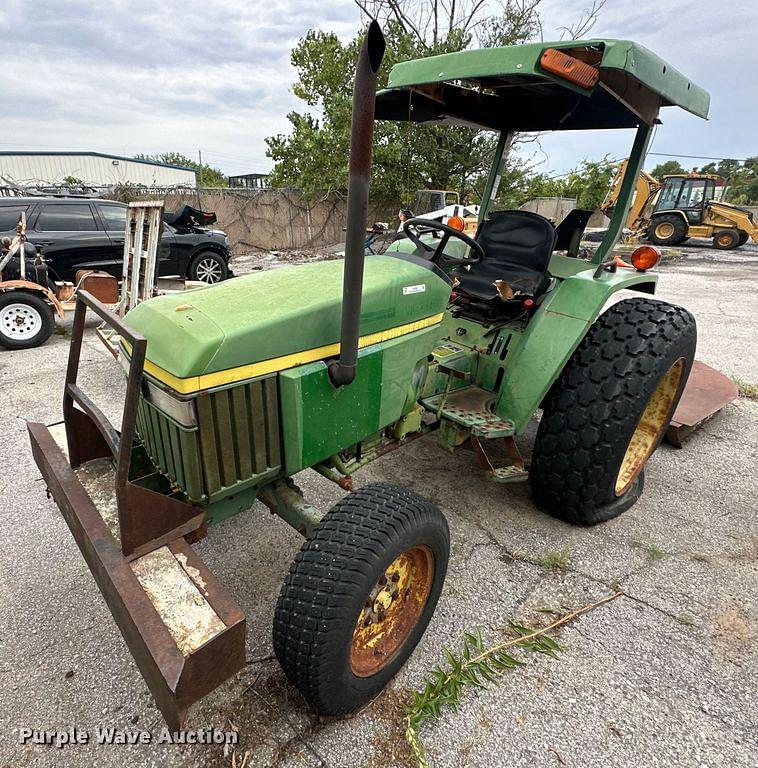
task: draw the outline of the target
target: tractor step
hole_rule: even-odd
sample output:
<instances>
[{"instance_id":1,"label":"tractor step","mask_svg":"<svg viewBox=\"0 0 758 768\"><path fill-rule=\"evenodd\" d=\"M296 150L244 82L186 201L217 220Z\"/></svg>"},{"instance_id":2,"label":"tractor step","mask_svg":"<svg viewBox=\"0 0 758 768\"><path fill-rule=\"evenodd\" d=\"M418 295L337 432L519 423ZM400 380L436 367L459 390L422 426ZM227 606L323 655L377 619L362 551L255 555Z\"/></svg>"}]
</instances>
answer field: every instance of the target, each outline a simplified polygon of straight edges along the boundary
<instances>
[{"instance_id":1,"label":"tractor step","mask_svg":"<svg viewBox=\"0 0 758 768\"><path fill-rule=\"evenodd\" d=\"M240 608L200 560L181 534L147 553L127 559L121 551L113 463L110 459L99 458L86 462L74 471L69 462L64 424L48 426L29 422L28 428L35 460L94 577L97 584L159 708L171 729L180 730L189 707L243 668L245 660L245 618Z\"/></svg>"},{"instance_id":2,"label":"tractor step","mask_svg":"<svg viewBox=\"0 0 758 768\"><path fill-rule=\"evenodd\" d=\"M426 409L435 413L442 419L446 419L469 430L482 439L494 439L513 435L515 431L513 423L502 419L491 411L490 407L496 398L496 394L475 386L468 386L423 399L422 403Z\"/></svg>"},{"instance_id":3,"label":"tractor step","mask_svg":"<svg viewBox=\"0 0 758 768\"><path fill-rule=\"evenodd\" d=\"M686 386L666 433L666 441L677 447L681 447L686 438L715 414L738 397L738 390L733 381L723 374L697 359L693 364Z\"/></svg>"},{"instance_id":4,"label":"tractor step","mask_svg":"<svg viewBox=\"0 0 758 768\"><path fill-rule=\"evenodd\" d=\"M513 438L515 430L513 424L493 413L490 408L496 398L496 394L475 386L467 386L422 400L423 407L437 414L440 419L439 437L442 444L451 451L465 444L469 444L489 479L503 483L522 481L528 479L529 474ZM511 463L501 467L495 467L486 453L485 444L499 439L505 444Z\"/></svg>"}]
</instances>

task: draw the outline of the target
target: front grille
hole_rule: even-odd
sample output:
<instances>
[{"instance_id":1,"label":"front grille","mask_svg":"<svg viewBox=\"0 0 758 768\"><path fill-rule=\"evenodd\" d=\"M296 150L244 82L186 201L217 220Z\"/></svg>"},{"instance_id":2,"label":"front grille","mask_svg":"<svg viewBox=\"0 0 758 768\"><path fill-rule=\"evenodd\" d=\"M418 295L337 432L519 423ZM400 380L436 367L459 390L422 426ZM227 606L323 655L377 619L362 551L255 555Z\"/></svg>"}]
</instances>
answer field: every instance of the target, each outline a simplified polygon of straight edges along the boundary
<instances>
[{"instance_id":1,"label":"front grille","mask_svg":"<svg viewBox=\"0 0 758 768\"><path fill-rule=\"evenodd\" d=\"M281 451L277 381L274 375L213 392L203 393L195 398L198 421L196 429L181 426L144 399L140 399L137 424L139 434L151 459L157 468L181 488L194 503L207 503L215 501L250 486L275 473L281 466Z\"/></svg>"}]
</instances>

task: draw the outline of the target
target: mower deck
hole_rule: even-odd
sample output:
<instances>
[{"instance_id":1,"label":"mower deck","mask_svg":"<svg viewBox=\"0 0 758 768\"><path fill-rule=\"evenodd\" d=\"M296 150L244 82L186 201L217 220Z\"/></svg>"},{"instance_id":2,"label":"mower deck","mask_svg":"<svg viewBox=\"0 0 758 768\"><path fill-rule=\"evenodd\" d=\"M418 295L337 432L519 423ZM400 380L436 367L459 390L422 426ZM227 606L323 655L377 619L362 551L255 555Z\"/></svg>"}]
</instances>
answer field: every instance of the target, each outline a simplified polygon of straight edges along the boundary
<instances>
[{"instance_id":1,"label":"mower deck","mask_svg":"<svg viewBox=\"0 0 758 768\"><path fill-rule=\"evenodd\" d=\"M65 431L62 423L49 427L31 422L28 426L35 460L81 551L136 662L169 726L179 730L189 707L243 667L245 658L245 618L241 610L181 536L143 555L129 559L124 556L120 546L113 463L108 459L94 459L73 470L68 460Z\"/></svg>"}]
</instances>

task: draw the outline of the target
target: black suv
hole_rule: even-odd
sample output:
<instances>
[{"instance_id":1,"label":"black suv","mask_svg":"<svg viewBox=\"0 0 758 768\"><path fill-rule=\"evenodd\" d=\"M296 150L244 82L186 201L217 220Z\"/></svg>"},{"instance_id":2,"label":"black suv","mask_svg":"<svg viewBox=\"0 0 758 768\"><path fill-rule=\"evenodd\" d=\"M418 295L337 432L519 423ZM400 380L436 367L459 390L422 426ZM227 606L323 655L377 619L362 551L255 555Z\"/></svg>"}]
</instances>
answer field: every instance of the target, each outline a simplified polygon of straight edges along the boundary
<instances>
[{"instance_id":1,"label":"black suv","mask_svg":"<svg viewBox=\"0 0 758 768\"><path fill-rule=\"evenodd\" d=\"M42 253L49 265L51 276L60 280L74 281L78 269L96 269L108 272L120 279L122 275L126 214L126 204L110 200L86 198L12 197L0 199L0 237L13 236L21 212L25 211L27 219L27 237ZM158 274L162 276L176 275L213 284L232 276L228 264L230 256L228 238L225 233L198 225L192 216L174 216L175 225L164 222L159 251Z\"/></svg>"}]
</instances>

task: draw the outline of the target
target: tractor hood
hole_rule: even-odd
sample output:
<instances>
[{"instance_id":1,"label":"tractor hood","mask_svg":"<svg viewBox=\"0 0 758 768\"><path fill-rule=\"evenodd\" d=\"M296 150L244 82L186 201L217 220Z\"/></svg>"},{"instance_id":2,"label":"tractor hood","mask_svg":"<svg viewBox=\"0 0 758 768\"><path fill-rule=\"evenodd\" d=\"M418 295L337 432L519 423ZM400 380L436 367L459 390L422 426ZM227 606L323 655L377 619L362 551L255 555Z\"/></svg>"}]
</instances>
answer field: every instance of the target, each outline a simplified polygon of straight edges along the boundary
<instances>
[{"instance_id":1,"label":"tractor hood","mask_svg":"<svg viewBox=\"0 0 758 768\"><path fill-rule=\"evenodd\" d=\"M126 314L125 321L148 340L145 372L184 395L338 355L339 347L343 273L342 260L332 260L256 273L197 290L158 297L140 304ZM360 347L401 336L440 323L450 295L450 283L426 265L390 256L372 256L366 259L360 325Z\"/></svg>"}]
</instances>

